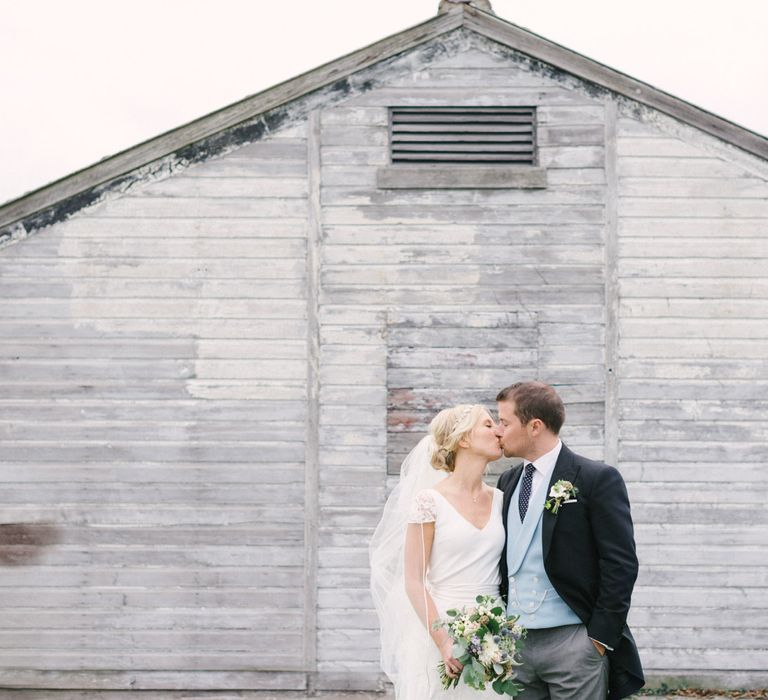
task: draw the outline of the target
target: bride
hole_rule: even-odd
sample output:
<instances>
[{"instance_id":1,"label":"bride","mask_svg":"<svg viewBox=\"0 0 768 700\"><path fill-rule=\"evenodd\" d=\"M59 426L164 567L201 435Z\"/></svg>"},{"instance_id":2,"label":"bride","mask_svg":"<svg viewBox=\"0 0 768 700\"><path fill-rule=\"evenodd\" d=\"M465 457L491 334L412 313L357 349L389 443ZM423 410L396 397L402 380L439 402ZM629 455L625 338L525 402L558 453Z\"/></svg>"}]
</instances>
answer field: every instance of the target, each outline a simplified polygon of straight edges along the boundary
<instances>
[{"instance_id":1,"label":"bride","mask_svg":"<svg viewBox=\"0 0 768 700\"><path fill-rule=\"evenodd\" d=\"M452 643L444 628L433 629L434 620L445 617L446 609L475 605L476 595L499 595L499 562L506 538L502 520L502 492L483 483L482 477L488 463L499 458L502 453L491 416L481 405L461 405L443 410L432 420L428 433L404 460L399 481L389 498L370 545L371 588L380 623L382 668L394 684L396 700L470 699L498 698L490 688L480 693L461 682L455 689L443 690L437 669L441 658L451 678L461 673L462 666L452 653Z\"/></svg>"}]
</instances>

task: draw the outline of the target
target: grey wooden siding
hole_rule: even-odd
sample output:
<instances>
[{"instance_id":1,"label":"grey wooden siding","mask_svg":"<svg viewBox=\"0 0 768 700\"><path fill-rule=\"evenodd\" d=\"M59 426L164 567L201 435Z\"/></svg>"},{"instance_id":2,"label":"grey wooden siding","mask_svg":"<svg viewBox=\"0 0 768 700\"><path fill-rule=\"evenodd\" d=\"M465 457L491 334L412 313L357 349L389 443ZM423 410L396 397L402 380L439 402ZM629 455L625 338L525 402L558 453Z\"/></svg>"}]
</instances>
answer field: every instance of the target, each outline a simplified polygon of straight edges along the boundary
<instances>
[{"instance_id":1,"label":"grey wooden siding","mask_svg":"<svg viewBox=\"0 0 768 700\"><path fill-rule=\"evenodd\" d=\"M630 483L642 569L631 615L646 666L652 672L706 674L729 672L735 682L768 667L764 625L768 616L768 521L763 496L766 480L765 394L768 387L768 292L765 276L768 266L768 168L757 159L746 158L691 129L664 130L627 117L619 119L618 146L620 332L619 372L620 463Z\"/></svg>"},{"instance_id":2,"label":"grey wooden siding","mask_svg":"<svg viewBox=\"0 0 768 700\"><path fill-rule=\"evenodd\" d=\"M321 421L320 603L319 670L335 683L371 684L379 672L377 626L368 591L367 544L392 481L385 475L423 434L427 421L439 409L458 402L482 401L492 407L497 389L521 377L538 377L558 384L570 407L567 439L575 448L599 457L603 455L604 400L604 107L603 102L478 47L431 63L427 69L383 81L379 88L322 111L321 150L322 154ZM377 190L376 170L388 163L388 106L529 104L537 104L541 165L547 167L547 190Z\"/></svg>"},{"instance_id":3,"label":"grey wooden siding","mask_svg":"<svg viewBox=\"0 0 768 700\"><path fill-rule=\"evenodd\" d=\"M65 687L260 687L303 687L303 670L304 600L304 425L306 414L306 297L307 157L306 128L295 129L101 204L2 252L0 287L6 302L0 311L0 432L2 436L0 513L4 563L0 570L0 672L1 684L58 685Z\"/></svg>"}]
</instances>

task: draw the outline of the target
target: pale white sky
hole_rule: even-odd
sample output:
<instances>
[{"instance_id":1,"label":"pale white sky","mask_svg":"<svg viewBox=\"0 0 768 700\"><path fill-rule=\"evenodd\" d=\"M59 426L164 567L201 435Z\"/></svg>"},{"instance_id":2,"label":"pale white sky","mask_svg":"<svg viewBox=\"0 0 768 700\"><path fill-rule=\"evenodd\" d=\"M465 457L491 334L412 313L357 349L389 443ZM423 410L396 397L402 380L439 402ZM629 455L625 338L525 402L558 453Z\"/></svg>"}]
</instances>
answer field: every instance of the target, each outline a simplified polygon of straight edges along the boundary
<instances>
[{"instance_id":1,"label":"pale white sky","mask_svg":"<svg viewBox=\"0 0 768 700\"><path fill-rule=\"evenodd\" d=\"M215 0L131 0L130 4L111 0L0 0L0 203L10 200L117 152L429 18L437 12L438 0ZM764 135L768 135L768 2L764 0L645 0L639 3L616 0L491 0L497 15Z\"/></svg>"}]
</instances>

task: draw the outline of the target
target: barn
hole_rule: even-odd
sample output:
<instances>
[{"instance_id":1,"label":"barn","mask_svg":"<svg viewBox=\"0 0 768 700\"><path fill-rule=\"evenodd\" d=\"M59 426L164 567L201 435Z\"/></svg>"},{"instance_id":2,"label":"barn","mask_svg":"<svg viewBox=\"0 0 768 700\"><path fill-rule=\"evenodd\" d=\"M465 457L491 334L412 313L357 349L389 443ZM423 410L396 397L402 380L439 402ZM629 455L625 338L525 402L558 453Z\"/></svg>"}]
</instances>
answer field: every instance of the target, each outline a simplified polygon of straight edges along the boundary
<instances>
[{"instance_id":1,"label":"barn","mask_svg":"<svg viewBox=\"0 0 768 700\"><path fill-rule=\"evenodd\" d=\"M0 688L78 693L145 690L149 699L174 691L382 690L375 617L368 591L367 544L402 458L437 410L458 401L491 402L500 386L533 377L556 385L568 406L564 439L572 448L620 467L631 493L641 569L630 618L650 681L747 688L768 686L768 511L765 506L768 370L768 139L509 23L474 2L446 3L426 22L144 143L0 207L0 437Z\"/></svg>"}]
</instances>

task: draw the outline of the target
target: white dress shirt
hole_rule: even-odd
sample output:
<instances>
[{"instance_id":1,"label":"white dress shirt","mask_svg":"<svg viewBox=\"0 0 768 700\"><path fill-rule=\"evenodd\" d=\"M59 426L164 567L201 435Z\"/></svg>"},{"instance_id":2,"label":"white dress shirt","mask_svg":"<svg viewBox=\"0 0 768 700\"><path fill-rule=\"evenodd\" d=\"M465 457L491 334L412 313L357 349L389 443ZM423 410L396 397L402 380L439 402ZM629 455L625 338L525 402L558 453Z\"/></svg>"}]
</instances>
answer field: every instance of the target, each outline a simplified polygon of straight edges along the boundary
<instances>
[{"instance_id":1,"label":"white dress shirt","mask_svg":"<svg viewBox=\"0 0 768 700\"><path fill-rule=\"evenodd\" d=\"M547 488L553 472L563 444L558 440L556 446L550 451L538 458L532 463L535 469L533 475L531 495L531 502L535 500L535 495L539 488ZM530 463L526 461L525 464Z\"/></svg>"}]
</instances>

